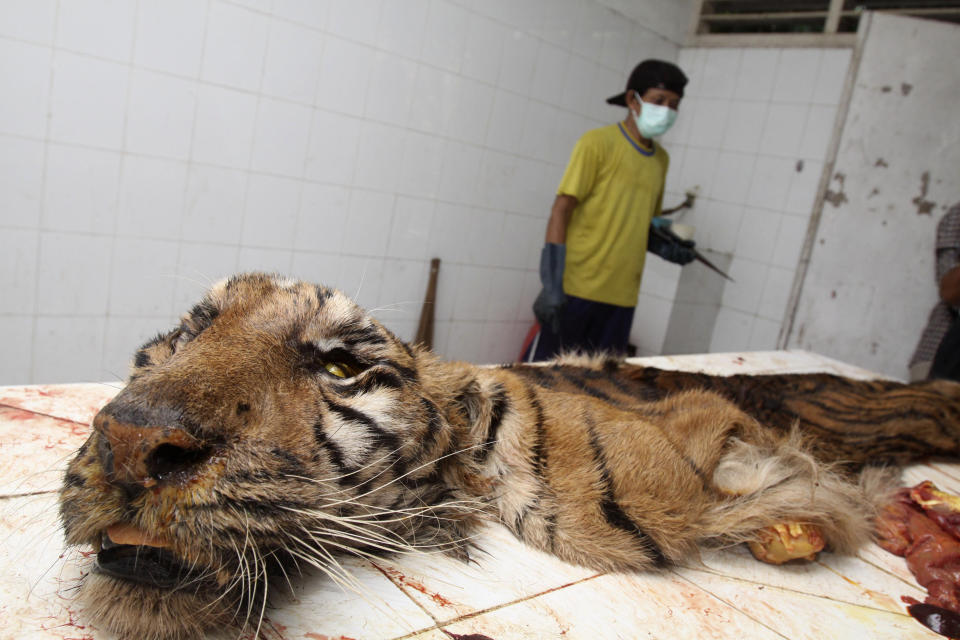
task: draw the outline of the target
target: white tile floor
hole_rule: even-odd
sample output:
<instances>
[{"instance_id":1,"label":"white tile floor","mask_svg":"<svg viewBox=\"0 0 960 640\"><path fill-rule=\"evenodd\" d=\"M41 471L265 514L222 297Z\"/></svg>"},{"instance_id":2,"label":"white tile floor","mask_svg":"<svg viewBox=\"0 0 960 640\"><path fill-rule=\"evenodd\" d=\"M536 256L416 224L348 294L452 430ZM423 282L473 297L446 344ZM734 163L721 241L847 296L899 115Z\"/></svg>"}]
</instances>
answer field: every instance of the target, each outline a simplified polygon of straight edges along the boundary
<instances>
[{"instance_id":1,"label":"white tile floor","mask_svg":"<svg viewBox=\"0 0 960 640\"><path fill-rule=\"evenodd\" d=\"M567 564L522 545L504 529L491 524L478 535L479 551L470 565L436 555L409 556L381 562L345 561L359 583L362 595L343 590L322 575L297 583L295 596L278 598L269 614L265 637L276 639L311 638L315 640L412 638L434 640L487 637L496 640L539 638L589 639L602 638L811 638L938 638L907 616L899 596L925 597L901 559L870 545L853 558L823 552L815 563L777 567L756 562L745 549L703 551L700 558L662 572L642 574L603 574ZM90 420L101 405L114 395L120 385L80 384L0 388L0 638L104 640L113 636L90 626L74 605L72 593L83 566L91 561L83 550L64 550L57 522L56 491L65 463L86 437ZM716 373L755 373L825 371L859 377L870 376L869 372L805 352L764 352L646 358L638 361L652 366L701 370ZM949 492L960 493L960 464L937 463L910 466L903 476L908 484L930 479Z\"/></svg>"}]
</instances>

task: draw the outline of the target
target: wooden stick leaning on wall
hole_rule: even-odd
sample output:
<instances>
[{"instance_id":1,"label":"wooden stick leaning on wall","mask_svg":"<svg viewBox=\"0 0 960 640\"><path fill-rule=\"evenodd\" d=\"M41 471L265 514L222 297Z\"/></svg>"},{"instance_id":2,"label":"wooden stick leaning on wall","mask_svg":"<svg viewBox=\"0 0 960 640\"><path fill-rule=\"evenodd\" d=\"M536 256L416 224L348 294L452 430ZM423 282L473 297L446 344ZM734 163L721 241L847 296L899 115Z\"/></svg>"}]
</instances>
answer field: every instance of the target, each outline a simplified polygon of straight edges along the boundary
<instances>
[{"instance_id":1,"label":"wooden stick leaning on wall","mask_svg":"<svg viewBox=\"0 0 960 640\"><path fill-rule=\"evenodd\" d=\"M427 288L424 301L422 306L418 329L415 340L418 343L430 349L433 349L433 337L437 282L440 263L440 258L432 258L430 265L430 270Z\"/></svg>"}]
</instances>

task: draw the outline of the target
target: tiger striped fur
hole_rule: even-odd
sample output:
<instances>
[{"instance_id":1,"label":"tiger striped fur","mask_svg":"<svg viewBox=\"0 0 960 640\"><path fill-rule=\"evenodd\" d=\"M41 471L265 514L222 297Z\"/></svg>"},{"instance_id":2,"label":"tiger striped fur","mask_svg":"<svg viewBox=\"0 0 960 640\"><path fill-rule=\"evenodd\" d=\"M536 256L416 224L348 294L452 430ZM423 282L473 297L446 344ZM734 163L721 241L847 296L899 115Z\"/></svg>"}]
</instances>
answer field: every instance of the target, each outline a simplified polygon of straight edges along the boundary
<instances>
[{"instance_id":1,"label":"tiger striped fur","mask_svg":"<svg viewBox=\"0 0 960 640\"><path fill-rule=\"evenodd\" d=\"M958 385L943 383L909 386L885 382L858 382L823 375L717 377L661 371L599 359L566 359L547 366L480 367L441 360L428 351L403 343L337 290L262 274L248 274L217 284L173 331L160 335L137 351L128 385L95 417L92 435L68 466L61 492L61 517L68 545L93 546L98 559L83 581L80 597L87 616L123 637L170 639L201 637L211 626L257 627L274 581L312 565L345 582L335 557L439 549L466 557L470 532L483 518L500 521L524 542L575 563L608 570L642 570L681 559L699 543L752 541L759 529L790 520L816 525L834 550L850 551L869 538L874 499L885 491L890 475L870 468L855 472L839 464L958 452Z\"/></svg>"}]
</instances>

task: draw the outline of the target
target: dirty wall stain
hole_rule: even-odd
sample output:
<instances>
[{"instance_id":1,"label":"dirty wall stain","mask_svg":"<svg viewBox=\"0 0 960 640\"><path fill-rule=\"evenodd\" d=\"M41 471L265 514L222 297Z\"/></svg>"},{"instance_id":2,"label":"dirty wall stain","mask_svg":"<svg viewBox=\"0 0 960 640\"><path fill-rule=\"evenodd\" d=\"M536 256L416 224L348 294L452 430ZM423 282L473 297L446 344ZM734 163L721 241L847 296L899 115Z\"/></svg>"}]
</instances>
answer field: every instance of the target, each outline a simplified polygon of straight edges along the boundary
<instances>
[{"instance_id":1,"label":"dirty wall stain","mask_svg":"<svg viewBox=\"0 0 960 640\"><path fill-rule=\"evenodd\" d=\"M921 189L920 193L917 197L913 198L912 202L917 208L917 215L931 215L932 210L936 207L936 203L932 201L926 200L930 182L930 172L925 170L921 176Z\"/></svg>"},{"instance_id":2,"label":"dirty wall stain","mask_svg":"<svg viewBox=\"0 0 960 640\"><path fill-rule=\"evenodd\" d=\"M844 191L845 179L846 177L844 173L838 172L834 176L833 180L837 182L839 186L838 190L828 189L825 194L824 199L835 207L839 207L849 201Z\"/></svg>"}]
</instances>

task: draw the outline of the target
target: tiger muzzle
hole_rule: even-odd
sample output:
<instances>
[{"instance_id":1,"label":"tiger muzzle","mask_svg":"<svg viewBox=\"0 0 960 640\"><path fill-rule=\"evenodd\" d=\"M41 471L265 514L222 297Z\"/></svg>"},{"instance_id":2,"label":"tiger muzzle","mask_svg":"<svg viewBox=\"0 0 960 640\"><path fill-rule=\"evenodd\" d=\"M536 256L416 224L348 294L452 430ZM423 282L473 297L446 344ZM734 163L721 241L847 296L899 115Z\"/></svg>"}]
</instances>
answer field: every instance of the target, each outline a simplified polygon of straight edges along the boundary
<instances>
[{"instance_id":1,"label":"tiger muzzle","mask_svg":"<svg viewBox=\"0 0 960 640\"><path fill-rule=\"evenodd\" d=\"M107 405L94 419L93 428L99 435L97 452L108 481L127 490L132 496L146 489L187 482L196 475L200 467L212 455L213 447L179 427L160 424L138 424L134 422L119 420Z\"/></svg>"}]
</instances>

